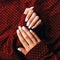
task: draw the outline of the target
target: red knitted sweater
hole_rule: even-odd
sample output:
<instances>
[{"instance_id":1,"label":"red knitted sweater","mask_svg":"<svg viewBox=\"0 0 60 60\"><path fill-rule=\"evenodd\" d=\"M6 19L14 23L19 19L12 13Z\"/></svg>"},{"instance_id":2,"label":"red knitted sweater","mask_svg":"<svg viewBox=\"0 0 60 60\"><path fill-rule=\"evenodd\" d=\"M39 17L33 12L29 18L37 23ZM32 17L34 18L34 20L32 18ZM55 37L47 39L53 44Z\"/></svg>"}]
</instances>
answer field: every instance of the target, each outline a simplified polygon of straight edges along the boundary
<instances>
[{"instance_id":1,"label":"red knitted sweater","mask_svg":"<svg viewBox=\"0 0 60 60\"><path fill-rule=\"evenodd\" d=\"M27 60L59 60L60 58L60 0L0 0L0 60L21 60L25 57L26 59ZM21 45L17 37L16 31L19 24L20 26L25 25L25 15L23 15L23 13L25 9L25 8L33 6L35 7L34 10L40 17L41 18L43 23L42 26L39 26L35 29L34 30L39 37L41 38L42 42L41 42L30 51L26 56L23 56L23 54L18 52L17 49L20 45L21 47ZM37 31L38 29L38 33Z\"/></svg>"}]
</instances>

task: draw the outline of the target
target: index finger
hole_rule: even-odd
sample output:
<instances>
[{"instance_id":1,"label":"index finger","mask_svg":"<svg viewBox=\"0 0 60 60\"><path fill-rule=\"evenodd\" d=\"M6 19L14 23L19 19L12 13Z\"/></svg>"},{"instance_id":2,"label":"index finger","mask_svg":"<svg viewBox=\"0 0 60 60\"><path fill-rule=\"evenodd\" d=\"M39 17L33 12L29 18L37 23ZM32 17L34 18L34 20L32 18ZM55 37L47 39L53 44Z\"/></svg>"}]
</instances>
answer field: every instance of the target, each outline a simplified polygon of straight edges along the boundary
<instances>
[{"instance_id":1,"label":"index finger","mask_svg":"<svg viewBox=\"0 0 60 60\"><path fill-rule=\"evenodd\" d=\"M17 34L20 42L21 42L25 49L29 48L29 46L25 40L24 39L22 35L19 30L17 30Z\"/></svg>"}]
</instances>

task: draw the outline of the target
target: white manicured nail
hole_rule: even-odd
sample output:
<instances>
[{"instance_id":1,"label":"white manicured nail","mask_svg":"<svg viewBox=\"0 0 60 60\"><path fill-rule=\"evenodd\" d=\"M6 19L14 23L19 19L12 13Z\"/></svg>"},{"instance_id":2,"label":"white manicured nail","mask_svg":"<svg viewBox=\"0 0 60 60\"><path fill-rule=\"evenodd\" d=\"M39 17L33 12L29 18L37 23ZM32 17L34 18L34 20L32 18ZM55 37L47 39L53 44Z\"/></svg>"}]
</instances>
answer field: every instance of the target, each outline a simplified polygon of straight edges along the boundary
<instances>
[{"instance_id":1,"label":"white manicured nail","mask_svg":"<svg viewBox=\"0 0 60 60\"><path fill-rule=\"evenodd\" d=\"M22 28L24 31L26 29L24 25Z\"/></svg>"},{"instance_id":2,"label":"white manicured nail","mask_svg":"<svg viewBox=\"0 0 60 60\"><path fill-rule=\"evenodd\" d=\"M31 24L30 26L27 28L31 28Z\"/></svg>"},{"instance_id":3,"label":"white manicured nail","mask_svg":"<svg viewBox=\"0 0 60 60\"><path fill-rule=\"evenodd\" d=\"M33 7L33 6L29 8L31 9L35 8Z\"/></svg>"},{"instance_id":4,"label":"white manicured nail","mask_svg":"<svg viewBox=\"0 0 60 60\"><path fill-rule=\"evenodd\" d=\"M31 28L34 29L34 27Z\"/></svg>"},{"instance_id":5,"label":"white manicured nail","mask_svg":"<svg viewBox=\"0 0 60 60\"><path fill-rule=\"evenodd\" d=\"M21 26L18 26L19 30L21 30Z\"/></svg>"},{"instance_id":6,"label":"white manicured nail","mask_svg":"<svg viewBox=\"0 0 60 60\"><path fill-rule=\"evenodd\" d=\"M17 29L17 33L19 33L19 29Z\"/></svg>"},{"instance_id":7,"label":"white manicured nail","mask_svg":"<svg viewBox=\"0 0 60 60\"><path fill-rule=\"evenodd\" d=\"M29 26L29 22L27 22L26 26Z\"/></svg>"},{"instance_id":8,"label":"white manicured nail","mask_svg":"<svg viewBox=\"0 0 60 60\"><path fill-rule=\"evenodd\" d=\"M16 49L19 51L22 51L21 48Z\"/></svg>"},{"instance_id":9,"label":"white manicured nail","mask_svg":"<svg viewBox=\"0 0 60 60\"><path fill-rule=\"evenodd\" d=\"M32 30L29 31L32 32Z\"/></svg>"},{"instance_id":10,"label":"white manicured nail","mask_svg":"<svg viewBox=\"0 0 60 60\"><path fill-rule=\"evenodd\" d=\"M28 20L27 16L25 19L25 22L29 21Z\"/></svg>"}]
</instances>

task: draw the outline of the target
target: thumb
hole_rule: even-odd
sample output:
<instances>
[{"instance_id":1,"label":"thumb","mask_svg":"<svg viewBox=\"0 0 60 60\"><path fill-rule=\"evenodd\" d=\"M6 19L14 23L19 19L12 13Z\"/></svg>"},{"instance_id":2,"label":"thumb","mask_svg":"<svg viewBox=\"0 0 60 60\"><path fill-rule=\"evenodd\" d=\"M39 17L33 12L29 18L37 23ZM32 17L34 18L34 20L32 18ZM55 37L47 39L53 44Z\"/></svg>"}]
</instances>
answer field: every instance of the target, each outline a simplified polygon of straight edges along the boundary
<instances>
[{"instance_id":1,"label":"thumb","mask_svg":"<svg viewBox=\"0 0 60 60\"><path fill-rule=\"evenodd\" d=\"M16 49L21 52L25 55L27 54L27 52L24 48L20 47L21 48Z\"/></svg>"}]
</instances>

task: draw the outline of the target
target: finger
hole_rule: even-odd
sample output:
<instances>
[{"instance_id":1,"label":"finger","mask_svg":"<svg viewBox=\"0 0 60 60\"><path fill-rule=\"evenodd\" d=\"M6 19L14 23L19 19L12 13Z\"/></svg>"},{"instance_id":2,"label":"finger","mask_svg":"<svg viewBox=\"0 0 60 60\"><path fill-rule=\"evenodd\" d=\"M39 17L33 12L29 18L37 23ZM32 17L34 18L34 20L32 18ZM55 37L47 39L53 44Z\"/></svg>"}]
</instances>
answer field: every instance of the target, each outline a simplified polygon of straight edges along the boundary
<instances>
[{"instance_id":1,"label":"finger","mask_svg":"<svg viewBox=\"0 0 60 60\"><path fill-rule=\"evenodd\" d=\"M25 21L27 22L32 14L33 12L34 11L30 9L26 17Z\"/></svg>"},{"instance_id":2,"label":"finger","mask_svg":"<svg viewBox=\"0 0 60 60\"><path fill-rule=\"evenodd\" d=\"M33 29L37 27L37 26L41 24L41 20L37 21L37 23L31 28Z\"/></svg>"},{"instance_id":3,"label":"finger","mask_svg":"<svg viewBox=\"0 0 60 60\"><path fill-rule=\"evenodd\" d=\"M33 7L29 7L31 8L26 8L24 12L25 16L29 11L29 10L35 8Z\"/></svg>"},{"instance_id":4,"label":"finger","mask_svg":"<svg viewBox=\"0 0 60 60\"><path fill-rule=\"evenodd\" d=\"M25 15L28 14L29 8L26 8L24 12Z\"/></svg>"},{"instance_id":5,"label":"finger","mask_svg":"<svg viewBox=\"0 0 60 60\"><path fill-rule=\"evenodd\" d=\"M23 26L22 28L25 32L30 38L32 40L33 44L36 44L37 42L33 36L27 28Z\"/></svg>"},{"instance_id":6,"label":"finger","mask_svg":"<svg viewBox=\"0 0 60 60\"><path fill-rule=\"evenodd\" d=\"M36 21L37 22L39 18L39 16L36 16L29 26L28 28L31 28L34 24L35 26Z\"/></svg>"},{"instance_id":7,"label":"finger","mask_svg":"<svg viewBox=\"0 0 60 60\"><path fill-rule=\"evenodd\" d=\"M31 9L35 8L33 7L33 6L29 8Z\"/></svg>"},{"instance_id":8,"label":"finger","mask_svg":"<svg viewBox=\"0 0 60 60\"><path fill-rule=\"evenodd\" d=\"M24 48L20 47L21 48L16 49L21 52L25 55L28 53Z\"/></svg>"},{"instance_id":9,"label":"finger","mask_svg":"<svg viewBox=\"0 0 60 60\"><path fill-rule=\"evenodd\" d=\"M39 37L31 30L30 29L31 34L35 37L38 42L40 42L41 41Z\"/></svg>"},{"instance_id":10,"label":"finger","mask_svg":"<svg viewBox=\"0 0 60 60\"><path fill-rule=\"evenodd\" d=\"M22 35L18 29L17 32L17 33L19 40L22 44L25 49L29 49L29 46L22 36Z\"/></svg>"},{"instance_id":11,"label":"finger","mask_svg":"<svg viewBox=\"0 0 60 60\"><path fill-rule=\"evenodd\" d=\"M19 25L19 29L22 35L25 40L29 45L29 46L33 46L33 44L29 37L28 36L20 26Z\"/></svg>"},{"instance_id":12,"label":"finger","mask_svg":"<svg viewBox=\"0 0 60 60\"><path fill-rule=\"evenodd\" d=\"M29 26L30 25L32 20L36 17L36 14L35 11L29 19L26 25L27 26Z\"/></svg>"}]
</instances>

